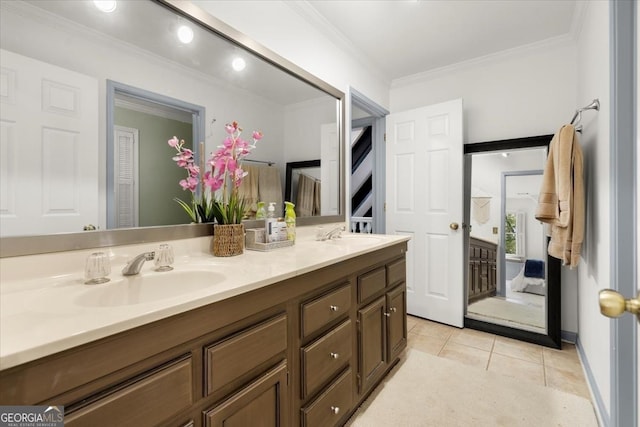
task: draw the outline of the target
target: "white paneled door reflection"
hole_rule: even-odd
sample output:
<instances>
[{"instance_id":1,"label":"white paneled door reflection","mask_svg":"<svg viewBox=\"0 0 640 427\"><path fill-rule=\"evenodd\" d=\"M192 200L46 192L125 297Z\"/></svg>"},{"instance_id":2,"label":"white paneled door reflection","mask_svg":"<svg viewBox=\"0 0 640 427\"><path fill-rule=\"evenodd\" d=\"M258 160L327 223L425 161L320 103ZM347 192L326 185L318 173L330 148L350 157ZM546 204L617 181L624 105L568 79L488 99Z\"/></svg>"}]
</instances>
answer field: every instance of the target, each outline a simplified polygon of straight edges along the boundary
<instances>
[{"instance_id":1,"label":"white paneled door reflection","mask_svg":"<svg viewBox=\"0 0 640 427\"><path fill-rule=\"evenodd\" d=\"M387 116L387 220L386 229L388 233L413 236L408 250L407 293L407 311L414 315L459 327L463 324L464 291L463 282L463 232L461 227L463 214L463 182L462 99L452 101L394 114ZM457 229L449 226L458 223Z\"/></svg>"},{"instance_id":2,"label":"white paneled door reflection","mask_svg":"<svg viewBox=\"0 0 640 427\"><path fill-rule=\"evenodd\" d=\"M0 50L2 64L0 121L1 125L0 153L2 157L2 196L0 200L0 232L1 236L44 234L73 230L80 231L88 224L98 225L99 191L96 171L99 167L98 128L98 84L96 79L4 50Z\"/></svg>"}]
</instances>

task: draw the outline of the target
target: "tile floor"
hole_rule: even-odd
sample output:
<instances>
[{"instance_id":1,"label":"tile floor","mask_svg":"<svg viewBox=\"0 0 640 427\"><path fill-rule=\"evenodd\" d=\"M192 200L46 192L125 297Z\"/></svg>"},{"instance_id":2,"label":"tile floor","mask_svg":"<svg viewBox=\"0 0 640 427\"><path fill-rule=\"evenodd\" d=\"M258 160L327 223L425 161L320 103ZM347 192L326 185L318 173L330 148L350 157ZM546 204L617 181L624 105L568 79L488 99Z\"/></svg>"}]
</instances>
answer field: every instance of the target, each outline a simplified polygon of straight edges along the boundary
<instances>
[{"instance_id":1,"label":"tile floor","mask_svg":"<svg viewBox=\"0 0 640 427\"><path fill-rule=\"evenodd\" d=\"M408 347L476 367L542 385L590 399L588 388L575 346L564 342L561 350L557 350L466 328L460 329L414 317L409 315L407 320L408 336Z\"/></svg>"}]
</instances>

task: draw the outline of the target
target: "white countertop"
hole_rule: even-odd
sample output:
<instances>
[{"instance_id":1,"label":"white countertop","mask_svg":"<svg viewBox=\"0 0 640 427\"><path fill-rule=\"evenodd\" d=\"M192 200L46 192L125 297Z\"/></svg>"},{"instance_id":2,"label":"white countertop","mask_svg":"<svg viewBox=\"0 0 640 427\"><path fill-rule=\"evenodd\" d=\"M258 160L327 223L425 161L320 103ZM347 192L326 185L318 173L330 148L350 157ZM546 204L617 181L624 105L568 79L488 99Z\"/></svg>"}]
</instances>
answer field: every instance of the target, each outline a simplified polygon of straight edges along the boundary
<instances>
[{"instance_id":1,"label":"white countertop","mask_svg":"<svg viewBox=\"0 0 640 427\"><path fill-rule=\"evenodd\" d=\"M295 246L264 252L246 250L242 255L225 258L213 257L208 250L212 237L206 237L166 242L174 248L175 256L174 270L169 272L156 272L152 261L145 263L139 276L123 277L120 272L128 259L143 252L155 250L158 245L153 243L100 249L109 254L112 268L109 283L98 285L83 285L83 270L86 257L93 251L88 250L0 259L0 370L15 366L142 325L228 298L376 250L409 240L407 236L387 235L352 235L347 233L337 242L316 242L310 231L304 232L300 226ZM175 287L182 286L178 294L164 285L162 292L132 292L138 277L163 280L172 276L176 278ZM204 282L203 287L179 282L182 273L192 282Z\"/></svg>"}]
</instances>

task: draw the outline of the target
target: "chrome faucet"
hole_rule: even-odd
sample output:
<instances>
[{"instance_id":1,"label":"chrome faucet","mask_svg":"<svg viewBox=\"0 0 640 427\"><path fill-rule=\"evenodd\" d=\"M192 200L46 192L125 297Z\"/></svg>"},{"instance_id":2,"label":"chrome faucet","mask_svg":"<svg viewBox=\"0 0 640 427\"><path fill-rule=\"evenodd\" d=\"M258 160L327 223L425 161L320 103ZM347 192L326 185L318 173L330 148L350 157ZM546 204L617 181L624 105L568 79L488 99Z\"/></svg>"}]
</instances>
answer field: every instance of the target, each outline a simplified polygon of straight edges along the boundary
<instances>
[{"instance_id":1,"label":"chrome faucet","mask_svg":"<svg viewBox=\"0 0 640 427\"><path fill-rule=\"evenodd\" d=\"M128 261L124 268L123 267L122 274L125 276L135 275L139 273L145 261L149 261L153 260L155 256L155 252L146 252L139 255Z\"/></svg>"},{"instance_id":2,"label":"chrome faucet","mask_svg":"<svg viewBox=\"0 0 640 427\"><path fill-rule=\"evenodd\" d=\"M317 235L317 240L321 241L330 240L336 238L340 238L343 231L345 231L346 227L344 226L340 226L342 227L336 227L326 232L326 233L322 230L319 231Z\"/></svg>"}]
</instances>

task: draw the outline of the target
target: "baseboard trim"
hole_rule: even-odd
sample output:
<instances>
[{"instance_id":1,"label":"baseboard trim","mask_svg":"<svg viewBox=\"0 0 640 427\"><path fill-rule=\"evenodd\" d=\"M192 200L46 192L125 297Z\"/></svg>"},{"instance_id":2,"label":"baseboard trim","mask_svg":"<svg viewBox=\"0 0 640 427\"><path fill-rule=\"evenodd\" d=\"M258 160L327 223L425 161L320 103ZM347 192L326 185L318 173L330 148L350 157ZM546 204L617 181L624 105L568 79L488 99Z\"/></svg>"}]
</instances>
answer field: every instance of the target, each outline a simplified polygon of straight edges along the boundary
<instances>
[{"instance_id":1,"label":"baseboard trim","mask_svg":"<svg viewBox=\"0 0 640 427\"><path fill-rule=\"evenodd\" d=\"M591 399L595 404L595 411L600 427L610 427L610 417L606 410L603 400L587 358L586 356L578 335L575 333L575 342L577 351L580 358L587 381L591 395Z\"/></svg>"},{"instance_id":2,"label":"baseboard trim","mask_svg":"<svg viewBox=\"0 0 640 427\"><path fill-rule=\"evenodd\" d=\"M561 340L567 342L574 344L576 344L577 340L577 333L568 331L561 330Z\"/></svg>"}]
</instances>

